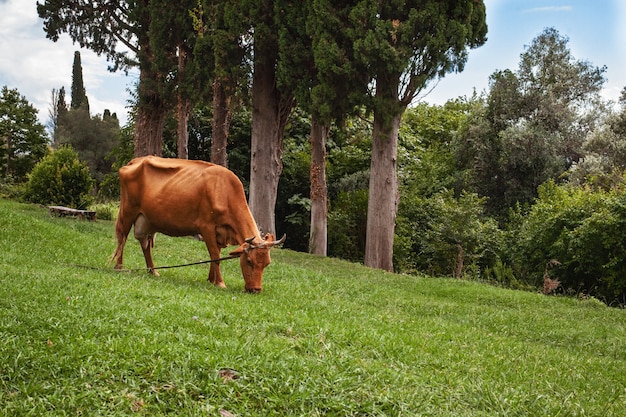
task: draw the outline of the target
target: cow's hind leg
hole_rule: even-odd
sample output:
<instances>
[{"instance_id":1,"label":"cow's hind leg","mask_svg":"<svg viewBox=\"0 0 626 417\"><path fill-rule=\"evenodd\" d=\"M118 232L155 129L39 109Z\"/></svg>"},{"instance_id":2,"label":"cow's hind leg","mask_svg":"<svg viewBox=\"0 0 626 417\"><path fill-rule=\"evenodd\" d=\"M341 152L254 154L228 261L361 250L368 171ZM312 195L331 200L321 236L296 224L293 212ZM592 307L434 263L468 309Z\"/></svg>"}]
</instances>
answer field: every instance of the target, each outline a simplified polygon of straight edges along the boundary
<instances>
[{"instance_id":1,"label":"cow's hind leg","mask_svg":"<svg viewBox=\"0 0 626 417\"><path fill-rule=\"evenodd\" d=\"M140 243L144 256L148 272L156 276L159 276L158 272L156 271L151 252L154 245L154 241L155 235L148 220L141 213L135 221L134 228L134 236Z\"/></svg>"},{"instance_id":2,"label":"cow's hind leg","mask_svg":"<svg viewBox=\"0 0 626 417\"><path fill-rule=\"evenodd\" d=\"M117 245L116 249L111 258L111 262L115 261L115 269L119 270L123 269L123 253L127 238L128 235L132 226L132 221L128 221L128 219L125 219L122 213L120 212L117 219L116 223L115 230Z\"/></svg>"}]
</instances>

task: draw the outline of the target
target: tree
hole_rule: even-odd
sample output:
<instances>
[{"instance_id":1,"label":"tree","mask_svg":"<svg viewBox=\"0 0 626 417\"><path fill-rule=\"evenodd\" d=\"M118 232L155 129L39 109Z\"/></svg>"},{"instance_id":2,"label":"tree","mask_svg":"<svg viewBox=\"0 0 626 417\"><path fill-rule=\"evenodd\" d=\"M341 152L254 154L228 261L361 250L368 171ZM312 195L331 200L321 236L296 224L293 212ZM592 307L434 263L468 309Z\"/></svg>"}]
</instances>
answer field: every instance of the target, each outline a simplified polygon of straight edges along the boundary
<instances>
[{"instance_id":1,"label":"tree","mask_svg":"<svg viewBox=\"0 0 626 417\"><path fill-rule=\"evenodd\" d=\"M519 223L510 240L510 247L514 268L517 276L523 277L533 286L541 286L546 272L546 264L558 265L550 271L551 278L558 281L565 290L577 294L588 294L604 299L608 302L617 301L623 303L626 292L626 250L623 237L626 232L626 193L593 189L582 187L574 187L568 184L557 185L551 180L539 186L538 197L532 207L525 213L516 213Z\"/></svg>"},{"instance_id":2,"label":"tree","mask_svg":"<svg viewBox=\"0 0 626 417\"><path fill-rule=\"evenodd\" d=\"M444 189L427 198L414 194L402 199L402 213L398 220L401 241L404 246L404 259L400 260L407 269L418 269L436 276L451 276L462 279L471 269L483 270L492 265L500 250L502 242L501 233L494 219L486 217L484 211L484 198L480 198L474 193L461 192L458 198L454 196L453 191Z\"/></svg>"},{"instance_id":3,"label":"tree","mask_svg":"<svg viewBox=\"0 0 626 417\"><path fill-rule=\"evenodd\" d=\"M623 174L626 169L626 89L623 89L620 103L621 109L617 110L610 106L600 107L600 113L597 118L602 121L587 136L583 145L584 157L572 166L568 172L568 182L575 184L587 184L606 189L617 188L626 181Z\"/></svg>"},{"instance_id":4,"label":"tree","mask_svg":"<svg viewBox=\"0 0 626 417\"><path fill-rule=\"evenodd\" d=\"M598 115L599 92L603 84L605 68L595 67L588 62L574 59L567 47L568 39L562 36L553 28L549 28L536 37L521 56L519 67L516 73L510 70L498 71L491 75L489 92L484 107L475 114L474 122L468 124L459 148L464 154L457 159L466 163L463 167L472 171L469 185L481 195L489 197L489 213L504 216L508 208L518 203L529 204L537 195L537 187L545 181L558 178L583 157L583 143L601 119Z\"/></svg>"},{"instance_id":5,"label":"tree","mask_svg":"<svg viewBox=\"0 0 626 417\"><path fill-rule=\"evenodd\" d=\"M157 155L162 154L162 136L166 111L166 104L159 92L165 77L154 68L154 55L152 50L148 31L152 12L150 0L139 0L131 3L121 0L98 0L87 3L81 0L44 0L43 4L37 2L38 16L43 19L46 36L56 42L62 33L67 33L74 42L92 50L99 55L104 55L113 65L108 69L115 71L119 69L126 70L132 67L139 67L138 104L135 129L135 156L152 154ZM120 42L124 48L117 48Z\"/></svg>"},{"instance_id":6,"label":"tree","mask_svg":"<svg viewBox=\"0 0 626 417\"><path fill-rule=\"evenodd\" d=\"M275 233L275 210L278 184L282 168L281 156L282 152L282 141L286 122L294 104L293 92L282 88L277 79L276 70L279 56L277 34L283 6L282 2L263 1L256 2L242 1L241 7L245 10L253 31L253 40L252 115L251 159L249 205L253 215L262 231Z\"/></svg>"},{"instance_id":7,"label":"tree","mask_svg":"<svg viewBox=\"0 0 626 417\"><path fill-rule=\"evenodd\" d=\"M197 0L189 0L174 2L162 0L153 0L150 4L150 25L148 30L150 47L154 57L153 65L156 70L164 79L160 86L159 92L168 107L174 107L177 124L176 135L177 139L177 156L182 159L188 159L188 147L189 133L188 128L189 116L194 104L204 91L203 85L209 82L200 83L197 76L205 72L194 72L193 63L196 57L194 53L194 47L197 37L197 33L194 29L194 20L190 11L199 4Z\"/></svg>"},{"instance_id":8,"label":"tree","mask_svg":"<svg viewBox=\"0 0 626 417\"><path fill-rule=\"evenodd\" d=\"M58 100L56 104L56 127L53 140L53 146L58 147L60 143L59 129L62 125L66 117L68 112L68 108L65 97L65 88L62 86L59 91Z\"/></svg>"},{"instance_id":9,"label":"tree","mask_svg":"<svg viewBox=\"0 0 626 417\"><path fill-rule=\"evenodd\" d=\"M92 175L98 184L103 180L105 175L111 171L111 162L109 155L117 143L120 130L119 121L115 114L111 114L109 110L105 110L103 115L92 116L83 108L68 111L61 129L60 138L60 144L70 145L78 155L81 161L87 164Z\"/></svg>"},{"instance_id":10,"label":"tree","mask_svg":"<svg viewBox=\"0 0 626 417\"><path fill-rule=\"evenodd\" d=\"M403 201L406 195L410 200L412 195L418 197L427 198L439 192L447 189L454 190L457 196L461 191L456 189L459 174L456 166L457 148L456 136L461 128L466 124L474 104L474 99L457 99L448 101L443 105L430 105L423 103L408 109L403 115L399 135L399 153L398 157L400 189Z\"/></svg>"},{"instance_id":11,"label":"tree","mask_svg":"<svg viewBox=\"0 0 626 417\"><path fill-rule=\"evenodd\" d=\"M71 110L85 109L89 114L89 104L83 80L83 75L80 52L75 50L72 71L71 101Z\"/></svg>"},{"instance_id":12,"label":"tree","mask_svg":"<svg viewBox=\"0 0 626 417\"><path fill-rule=\"evenodd\" d=\"M3 85L0 95L0 158L2 162L2 169L0 175L6 178L12 177L19 181L24 180L34 166L47 152L48 137L45 132L45 127L37 120L37 111L33 105L28 102L26 98L19 93L17 89L10 89Z\"/></svg>"},{"instance_id":13,"label":"tree","mask_svg":"<svg viewBox=\"0 0 626 417\"><path fill-rule=\"evenodd\" d=\"M328 209L326 175L326 142L333 122L341 124L346 116L356 111L366 95L366 88L368 79L366 68L359 68L354 56L353 45L346 33L341 33L342 21L347 18L351 9L351 2L331 2L316 0L308 3L310 9L298 8L302 21L291 18L286 20L296 27L291 31L297 34L291 37L302 39L304 48L297 56L307 57L291 66L305 71L305 75L290 78L302 81L294 90L299 104L311 113L311 132L310 136L311 148L310 184L311 213L309 252L321 255L327 255L327 217ZM290 45L297 44L288 38L282 42ZM300 28L306 28L306 32L298 35ZM284 48L286 56L290 49ZM303 15L302 10L308 11Z\"/></svg>"},{"instance_id":14,"label":"tree","mask_svg":"<svg viewBox=\"0 0 626 417\"><path fill-rule=\"evenodd\" d=\"M207 85L211 84L212 102L212 125L210 159L214 163L228 167L227 151L230 125L235 110L241 103L246 95L251 71L249 27L237 2L218 0L202 0L192 14L197 35L193 53L202 59L196 60L193 72L201 77Z\"/></svg>"},{"instance_id":15,"label":"tree","mask_svg":"<svg viewBox=\"0 0 626 417\"><path fill-rule=\"evenodd\" d=\"M65 97L64 87L58 90L53 88L51 94L51 102L50 106L48 110L48 121L46 125L49 135L52 139L52 144L55 148L58 144L58 135L57 135L59 124L59 115L61 111L61 106L65 106L64 101ZM65 107L65 112L68 109Z\"/></svg>"},{"instance_id":16,"label":"tree","mask_svg":"<svg viewBox=\"0 0 626 417\"><path fill-rule=\"evenodd\" d=\"M355 58L369 69L369 73L375 81L370 97L370 106L374 114L373 140L370 177L365 265L392 271L394 228L399 198L397 175L398 129L403 112L425 87L429 81L452 71L462 71L467 58L469 48L476 48L486 41L485 7L482 1L467 0L461 1L370 2L365 0L356 2L350 14L351 37L355 51Z\"/></svg>"},{"instance_id":17,"label":"tree","mask_svg":"<svg viewBox=\"0 0 626 417\"><path fill-rule=\"evenodd\" d=\"M65 91L62 87L54 103L54 95L52 107L56 110L56 120L54 132L54 143L57 148L62 144L70 145L77 153L81 160L87 163L98 184L103 180L104 176L111 171L111 162L108 158L109 154L115 145L119 132L119 122L115 114L111 114L109 110L105 110L104 114L91 117L89 110L89 106L83 81L82 68L80 62L80 54L75 52L72 70L72 104L69 111L65 104Z\"/></svg>"}]
</instances>

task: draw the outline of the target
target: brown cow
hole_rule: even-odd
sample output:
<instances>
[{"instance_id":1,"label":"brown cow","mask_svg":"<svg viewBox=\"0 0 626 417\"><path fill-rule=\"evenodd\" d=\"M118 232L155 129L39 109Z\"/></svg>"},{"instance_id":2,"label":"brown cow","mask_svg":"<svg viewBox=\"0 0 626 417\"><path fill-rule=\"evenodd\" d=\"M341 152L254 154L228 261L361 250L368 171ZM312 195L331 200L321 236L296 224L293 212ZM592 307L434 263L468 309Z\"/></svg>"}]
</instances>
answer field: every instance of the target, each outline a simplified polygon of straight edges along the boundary
<instances>
[{"instance_id":1,"label":"brown cow","mask_svg":"<svg viewBox=\"0 0 626 417\"><path fill-rule=\"evenodd\" d=\"M242 184L235 174L221 166L201 161L167 159L149 156L134 159L119 170L121 194L120 199L120 209L116 224L117 247L113 257L116 269L123 269L123 251L130 229L134 224L134 235L141 245L149 273L157 275L151 252L154 242L155 233L159 232L171 236L202 236L212 260L220 258L220 249L233 244L241 245L230 254L239 256L246 292L258 292L262 291L262 272L270 262L270 248L284 241L285 237L278 241L269 233L262 238L247 204ZM225 287L218 262L211 263L208 280L216 286Z\"/></svg>"}]
</instances>

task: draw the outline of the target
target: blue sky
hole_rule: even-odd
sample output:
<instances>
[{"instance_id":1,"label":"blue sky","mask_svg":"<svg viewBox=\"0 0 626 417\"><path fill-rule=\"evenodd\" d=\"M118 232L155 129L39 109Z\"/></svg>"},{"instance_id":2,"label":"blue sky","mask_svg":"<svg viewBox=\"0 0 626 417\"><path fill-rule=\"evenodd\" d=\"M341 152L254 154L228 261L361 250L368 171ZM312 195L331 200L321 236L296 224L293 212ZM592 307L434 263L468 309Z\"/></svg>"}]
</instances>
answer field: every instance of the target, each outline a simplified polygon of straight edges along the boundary
<instances>
[{"instance_id":1,"label":"blue sky","mask_svg":"<svg viewBox=\"0 0 626 417\"><path fill-rule=\"evenodd\" d=\"M511 69L517 70L520 58L527 45L547 27L555 27L560 34L569 38L569 48L575 59L588 61L598 67L607 66L605 88L602 94L606 98L617 100L621 91L626 85L626 1L622 0L486 0L488 31L488 39L485 45L470 52L464 72L457 74L448 74L424 100L436 104L442 104L449 99L461 96L471 96L475 88L479 93L487 88L489 76L497 70Z\"/></svg>"},{"instance_id":2,"label":"blue sky","mask_svg":"<svg viewBox=\"0 0 626 417\"><path fill-rule=\"evenodd\" d=\"M471 96L475 88L479 93L487 89L489 76L496 70L517 69L520 55L526 46L547 27L553 27L569 39L569 47L574 57L591 62L595 66L607 66L607 82L602 96L616 101L626 84L626 0L487 0L488 40L484 46L471 51L464 71L459 74L447 74L423 100L437 105L460 96ZM46 38L36 11L36 2L29 0L0 0L0 85L18 89L39 111L40 121L47 122L52 89L64 86L68 93L71 86L71 73L74 51L80 49L66 36L54 43ZM137 81L137 73L128 75L108 73L106 60L87 50L81 50L84 80L92 112L102 114L105 108L116 112L122 121L126 120L126 102L129 96L126 89Z\"/></svg>"}]
</instances>

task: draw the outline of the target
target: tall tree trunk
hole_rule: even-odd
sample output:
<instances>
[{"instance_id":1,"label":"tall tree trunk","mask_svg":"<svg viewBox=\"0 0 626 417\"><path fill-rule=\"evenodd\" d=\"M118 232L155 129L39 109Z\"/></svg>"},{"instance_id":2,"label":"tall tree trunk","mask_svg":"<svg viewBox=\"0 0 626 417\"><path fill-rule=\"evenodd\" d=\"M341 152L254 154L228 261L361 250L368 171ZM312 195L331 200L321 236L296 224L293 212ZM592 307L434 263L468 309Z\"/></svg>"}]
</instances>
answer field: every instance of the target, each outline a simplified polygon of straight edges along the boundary
<instances>
[{"instance_id":1,"label":"tall tree trunk","mask_svg":"<svg viewBox=\"0 0 626 417\"><path fill-rule=\"evenodd\" d=\"M229 130L230 118L230 99L225 90L222 82L217 77L213 84L213 107L212 130L211 157L210 155L211 162L226 167L228 166L227 155L227 142Z\"/></svg>"},{"instance_id":2,"label":"tall tree trunk","mask_svg":"<svg viewBox=\"0 0 626 417\"><path fill-rule=\"evenodd\" d=\"M276 42L260 36L255 41L252 95L251 169L250 180L249 207L260 229L265 233L276 233L275 226L275 209L279 179L282 171L282 141L286 122L293 105L293 99L282 99L277 89L275 68L277 57L277 47Z\"/></svg>"},{"instance_id":3,"label":"tall tree trunk","mask_svg":"<svg viewBox=\"0 0 626 417\"><path fill-rule=\"evenodd\" d=\"M136 119L134 140L135 144L134 157L151 155L162 156L162 140L166 111L166 107L157 89L158 78L155 72L146 68L150 64L144 64L140 70L140 78L138 90L138 106Z\"/></svg>"},{"instance_id":4,"label":"tall tree trunk","mask_svg":"<svg viewBox=\"0 0 626 417\"><path fill-rule=\"evenodd\" d=\"M188 159L188 140L189 136L188 129L188 124L191 108L191 104L190 100L185 98L179 92L177 99L177 118L178 122L177 131L177 140L178 158L183 159Z\"/></svg>"},{"instance_id":5,"label":"tall tree trunk","mask_svg":"<svg viewBox=\"0 0 626 417\"><path fill-rule=\"evenodd\" d=\"M397 172L398 134L403 108L397 99L397 82L385 82L383 77L378 77L376 88L376 95L379 100L379 105L374 112L374 120L367 219L367 233L364 264L368 266L393 272L393 245L397 210L399 199ZM393 75L386 79L394 80Z\"/></svg>"},{"instance_id":6,"label":"tall tree trunk","mask_svg":"<svg viewBox=\"0 0 626 417\"><path fill-rule=\"evenodd\" d=\"M178 158L183 159L188 159L188 142L189 138L188 127L189 117L191 110L191 100L185 96L181 90L179 89L177 96L177 119L178 123L177 130L177 140ZM186 64L187 54L186 48L181 44L178 48L178 66L179 74L184 74Z\"/></svg>"},{"instance_id":7,"label":"tall tree trunk","mask_svg":"<svg viewBox=\"0 0 626 417\"><path fill-rule=\"evenodd\" d=\"M327 195L326 172L326 142L330 127L320 123L314 115L311 119L311 155L310 176L311 220L310 231L309 252L312 254L326 256L327 252Z\"/></svg>"}]
</instances>

